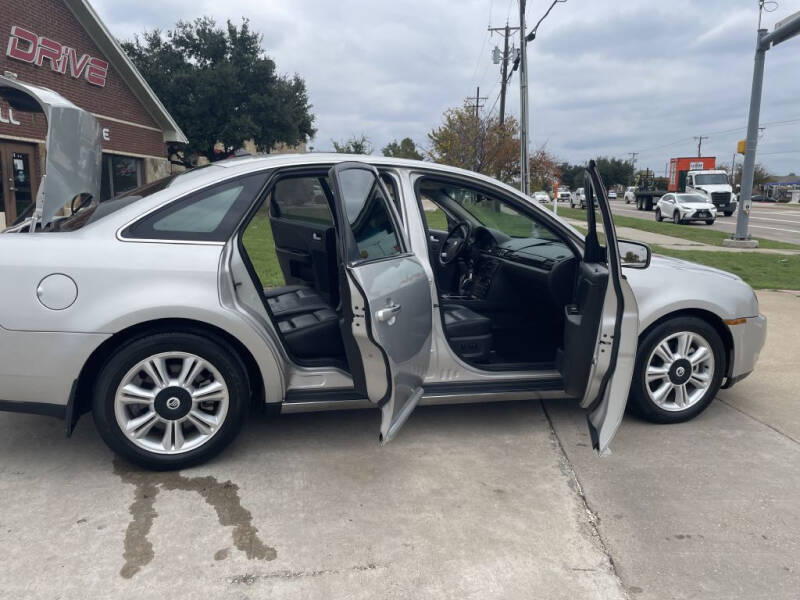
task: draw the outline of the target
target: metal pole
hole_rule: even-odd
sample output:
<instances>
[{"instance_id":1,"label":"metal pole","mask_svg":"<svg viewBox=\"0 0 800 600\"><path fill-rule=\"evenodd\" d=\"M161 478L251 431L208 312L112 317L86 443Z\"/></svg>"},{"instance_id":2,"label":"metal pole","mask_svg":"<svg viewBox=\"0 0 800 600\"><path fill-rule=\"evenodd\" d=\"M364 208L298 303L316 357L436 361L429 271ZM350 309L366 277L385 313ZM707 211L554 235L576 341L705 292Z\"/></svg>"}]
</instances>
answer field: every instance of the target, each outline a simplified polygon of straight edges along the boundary
<instances>
[{"instance_id":1,"label":"metal pole","mask_svg":"<svg viewBox=\"0 0 800 600\"><path fill-rule=\"evenodd\" d=\"M519 0L519 4L520 20L519 24L520 40L520 180L520 189L524 195L529 195L529 177L528 126L528 80L526 43L525 24L525 18L526 0Z\"/></svg>"},{"instance_id":2,"label":"metal pole","mask_svg":"<svg viewBox=\"0 0 800 600\"><path fill-rule=\"evenodd\" d=\"M505 115L506 87L507 83L507 74L509 55L509 40L510 32L508 24L506 24L504 32L504 48L502 60L502 75L501 84L500 109L500 114L499 118L501 127L504 123Z\"/></svg>"},{"instance_id":3,"label":"metal pole","mask_svg":"<svg viewBox=\"0 0 800 600\"><path fill-rule=\"evenodd\" d=\"M766 28L758 30L749 112L748 119L746 149L744 159L741 183L741 192L737 210L737 225L734 239L745 240L750 238L748 231L755 163L755 159L758 137L758 129L766 48L762 46L761 40L767 33Z\"/></svg>"}]
</instances>

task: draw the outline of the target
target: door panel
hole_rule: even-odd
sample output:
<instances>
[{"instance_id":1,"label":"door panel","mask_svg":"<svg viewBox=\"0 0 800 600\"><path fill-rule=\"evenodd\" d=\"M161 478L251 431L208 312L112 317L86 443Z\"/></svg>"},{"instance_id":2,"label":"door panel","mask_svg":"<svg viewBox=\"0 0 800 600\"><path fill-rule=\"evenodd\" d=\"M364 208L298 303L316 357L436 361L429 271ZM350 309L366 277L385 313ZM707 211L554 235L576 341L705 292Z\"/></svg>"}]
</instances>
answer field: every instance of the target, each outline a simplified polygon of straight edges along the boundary
<instances>
[{"instance_id":1,"label":"door panel","mask_svg":"<svg viewBox=\"0 0 800 600\"><path fill-rule=\"evenodd\" d=\"M342 325L343 338L356 388L382 409L380 438L383 443L391 440L416 406L423 393L422 383L430 360L432 321L432 304L430 286L425 270L416 257L406 251L397 215L374 167L358 161L338 164L330 170L336 216L338 250L342 259L340 268L343 298L346 302Z\"/></svg>"},{"instance_id":2,"label":"door panel","mask_svg":"<svg viewBox=\"0 0 800 600\"><path fill-rule=\"evenodd\" d=\"M34 205L37 184L34 172L34 147L23 144L0 144L0 170L2 174L2 194L0 194L0 209L5 212L5 226L10 226L21 217L31 213Z\"/></svg>"},{"instance_id":3,"label":"door panel","mask_svg":"<svg viewBox=\"0 0 800 600\"><path fill-rule=\"evenodd\" d=\"M605 454L623 416L632 375L638 335L638 309L631 289L622 273L616 236L606 191L602 183L594 161L590 161L585 180L588 231L586 236L583 260L579 268L573 302L565 307L564 343L559 365L567 392L580 399L580 405L588 411L588 421L593 447L601 454ZM596 209L602 218L605 246L600 245Z\"/></svg>"}]
</instances>

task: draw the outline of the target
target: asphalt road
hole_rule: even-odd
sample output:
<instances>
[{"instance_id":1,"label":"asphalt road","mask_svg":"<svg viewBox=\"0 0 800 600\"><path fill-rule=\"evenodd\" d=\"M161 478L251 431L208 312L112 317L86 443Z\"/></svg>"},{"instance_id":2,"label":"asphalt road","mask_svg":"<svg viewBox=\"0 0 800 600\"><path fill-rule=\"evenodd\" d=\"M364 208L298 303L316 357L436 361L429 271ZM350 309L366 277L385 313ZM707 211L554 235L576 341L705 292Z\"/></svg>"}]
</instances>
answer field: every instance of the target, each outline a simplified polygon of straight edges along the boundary
<instances>
[{"instance_id":1,"label":"asphalt road","mask_svg":"<svg viewBox=\"0 0 800 600\"><path fill-rule=\"evenodd\" d=\"M752 236L779 241L800 244L800 206L789 206L782 204L757 203L752 207L750 219L750 231ZM623 200L611 201L613 213L617 214L649 220L654 220L654 211L638 211L633 204L626 205ZM729 217L718 217L711 228L729 233L735 233L737 214L735 213ZM710 227L702 223L693 223L682 227Z\"/></svg>"},{"instance_id":2,"label":"asphalt road","mask_svg":"<svg viewBox=\"0 0 800 600\"><path fill-rule=\"evenodd\" d=\"M162 598L166 595L213 598L481 599L550 598L706 599L739 598L774 600L797 598L800 583L800 419L796 398L800 386L799 323L800 297L778 292L760 293L763 312L769 317L768 341L755 374L721 395L699 418L678 426L655 426L627 416L607 458L592 454L583 414L568 403L534 401L485 405L426 407L418 409L396 439L383 448L377 445L378 415L373 411L323 413L252 419L234 445L212 463L177 473L154 473L139 470L115 458L100 441L89 419L82 419L72 439L64 438L62 422L44 417L0 413L0 598Z\"/></svg>"}]
</instances>

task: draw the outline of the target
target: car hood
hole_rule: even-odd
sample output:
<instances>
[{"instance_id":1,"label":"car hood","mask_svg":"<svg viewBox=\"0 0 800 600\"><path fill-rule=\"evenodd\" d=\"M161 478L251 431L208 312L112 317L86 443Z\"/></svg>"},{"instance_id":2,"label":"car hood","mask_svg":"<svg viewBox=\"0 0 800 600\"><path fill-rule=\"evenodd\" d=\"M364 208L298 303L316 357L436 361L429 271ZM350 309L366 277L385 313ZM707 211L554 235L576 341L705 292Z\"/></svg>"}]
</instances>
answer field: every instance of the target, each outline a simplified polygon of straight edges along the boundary
<instances>
[{"instance_id":1,"label":"car hood","mask_svg":"<svg viewBox=\"0 0 800 600\"><path fill-rule=\"evenodd\" d=\"M742 280L739 276L723 270L664 255L653 254L650 267L655 270L665 270L707 274L711 274L733 280Z\"/></svg>"},{"instance_id":2,"label":"car hood","mask_svg":"<svg viewBox=\"0 0 800 600\"><path fill-rule=\"evenodd\" d=\"M679 203L680 207L685 209L689 208L697 210L708 210L716 208L714 204L709 202L704 202L700 203L696 202L690 203Z\"/></svg>"}]
</instances>

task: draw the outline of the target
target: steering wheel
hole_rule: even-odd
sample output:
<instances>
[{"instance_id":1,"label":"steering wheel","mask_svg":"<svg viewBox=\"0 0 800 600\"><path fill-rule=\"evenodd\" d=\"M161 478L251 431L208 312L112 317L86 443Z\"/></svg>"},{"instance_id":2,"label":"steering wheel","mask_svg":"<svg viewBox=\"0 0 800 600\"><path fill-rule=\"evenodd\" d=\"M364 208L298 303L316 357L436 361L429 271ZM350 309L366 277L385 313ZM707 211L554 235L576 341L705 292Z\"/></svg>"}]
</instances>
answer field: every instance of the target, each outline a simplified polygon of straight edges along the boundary
<instances>
[{"instance_id":1,"label":"steering wheel","mask_svg":"<svg viewBox=\"0 0 800 600\"><path fill-rule=\"evenodd\" d=\"M455 226L448 234L441 247L439 254L439 261L442 266L448 265L455 261L461 254L467 245L472 231L472 227L470 223L463 221Z\"/></svg>"}]
</instances>

